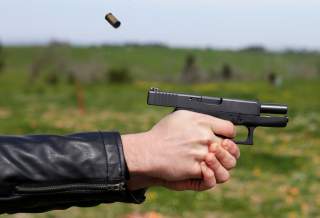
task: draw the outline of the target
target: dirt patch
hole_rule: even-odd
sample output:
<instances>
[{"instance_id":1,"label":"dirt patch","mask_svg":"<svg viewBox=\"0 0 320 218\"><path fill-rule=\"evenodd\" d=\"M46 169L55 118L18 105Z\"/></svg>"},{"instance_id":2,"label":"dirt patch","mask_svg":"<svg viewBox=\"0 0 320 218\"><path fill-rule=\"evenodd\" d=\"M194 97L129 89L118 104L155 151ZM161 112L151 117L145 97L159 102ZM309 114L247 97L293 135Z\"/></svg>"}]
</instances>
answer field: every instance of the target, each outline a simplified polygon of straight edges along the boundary
<instances>
[{"instance_id":1,"label":"dirt patch","mask_svg":"<svg viewBox=\"0 0 320 218\"><path fill-rule=\"evenodd\" d=\"M11 115L12 114L10 110L5 108L1 108L0 106L0 119L2 119L9 118Z\"/></svg>"},{"instance_id":2,"label":"dirt patch","mask_svg":"<svg viewBox=\"0 0 320 218\"><path fill-rule=\"evenodd\" d=\"M163 215L156 212L149 212L147 213L142 214L140 213L135 213L129 214L122 218L166 218Z\"/></svg>"}]
</instances>

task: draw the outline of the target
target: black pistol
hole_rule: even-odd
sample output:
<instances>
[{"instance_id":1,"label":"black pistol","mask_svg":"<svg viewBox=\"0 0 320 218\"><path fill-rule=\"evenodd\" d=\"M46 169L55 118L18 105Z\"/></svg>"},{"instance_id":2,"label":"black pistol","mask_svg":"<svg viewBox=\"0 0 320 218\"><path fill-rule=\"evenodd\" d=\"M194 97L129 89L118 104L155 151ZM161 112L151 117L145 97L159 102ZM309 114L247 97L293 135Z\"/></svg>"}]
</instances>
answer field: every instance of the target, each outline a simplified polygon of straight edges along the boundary
<instances>
[{"instance_id":1,"label":"black pistol","mask_svg":"<svg viewBox=\"0 0 320 218\"><path fill-rule=\"evenodd\" d=\"M253 136L255 128L260 126L263 127L286 127L288 122L288 116L271 116L266 114L278 114L286 115L288 111L288 107L286 105L274 104L263 104L258 101L253 101L212 97L164 92L156 88L151 88L148 93L148 104L159 106L172 107L176 110L187 110L205 114L230 121L235 125L239 125L246 126L248 130L248 135L246 140L242 141L236 141L237 144L249 145L253 145Z\"/></svg>"}]
</instances>

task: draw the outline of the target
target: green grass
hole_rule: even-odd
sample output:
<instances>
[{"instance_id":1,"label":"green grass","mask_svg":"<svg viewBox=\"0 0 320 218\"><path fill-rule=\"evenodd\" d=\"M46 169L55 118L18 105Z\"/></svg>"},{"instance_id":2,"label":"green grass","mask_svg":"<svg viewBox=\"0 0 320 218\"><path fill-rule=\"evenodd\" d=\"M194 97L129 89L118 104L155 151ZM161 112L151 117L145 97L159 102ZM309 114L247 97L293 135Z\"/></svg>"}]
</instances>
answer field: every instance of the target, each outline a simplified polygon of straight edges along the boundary
<instances>
[{"instance_id":1,"label":"green grass","mask_svg":"<svg viewBox=\"0 0 320 218\"><path fill-rule=\"evenodd\" d=\"M320 99L320 78L307 79L286 77L281 87L275 87L262 80L220 82L186 86L167 82L151 82L152 78L170 69L177 72L180 66L179 62L188 51L178 49L170 51L163 48L124 48L97 48L72 48L73 55L80 60L84 60L92 56L95 52L110 56L110 63L120 65L123 53L127 64L136 69L142 69L139 79L132 84L119 85L102 83L84 85L86 111L84 115L78 111L75 94L75 87L62 83L55 86L47 86L40 82L30 86L26 79L26 72L34 54L42 48L7 48L7 69L0 77L0 133L5 134L19 134L50 133L65 134L73 132L103 130L118 130L123 133L145 131L172 110L163 108L147 106L146 95L149 87L158 87L166 90L216 96L251 99L258 99L262 101L288 104L290 123L286 129L278 129L258 128L255 133L255 146L241 146L242 155L237 168L233 170L231 181L210 191L198 193L190 192L173 192L160 188L153 188L148 191L146 203L140 205L116 204L99 206L94 208L72 208L66 211L55 211L43 214L21 216L42 218L59 217L122 217L132 212L145 213L154 211L168 217L320 217L320 195ZM235 54L231 52L193 51L203 55L204 67L216 66L210 60L220 61L230 58L234 64L246 70L259 71L269 64L268 58L259 61L260 56L270 56L270 62L280 59L289 64L293 61L301 61L298 55L285 56L272 54L261 54L253 59L252 54ZM312 62L317 56L302 57L304 63ZM143 73L154 72L147 76L147 81L142 81ZM165 61L175 63L163 66ZM280 64L278 69L287 67Z\"/></svg>"}]
</instances>

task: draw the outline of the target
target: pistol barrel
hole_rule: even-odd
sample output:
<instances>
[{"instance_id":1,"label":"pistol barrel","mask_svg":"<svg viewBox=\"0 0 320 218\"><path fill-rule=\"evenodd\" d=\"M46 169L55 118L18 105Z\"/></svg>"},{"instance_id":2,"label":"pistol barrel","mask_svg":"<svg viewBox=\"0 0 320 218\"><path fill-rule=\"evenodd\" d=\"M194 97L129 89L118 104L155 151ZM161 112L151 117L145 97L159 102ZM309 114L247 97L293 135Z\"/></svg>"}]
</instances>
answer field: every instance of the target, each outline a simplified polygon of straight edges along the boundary
<instances>
[{"instance_id":1,"label":"pistol barrel","mask_svg":"<svg viewBox=\"0 0 320 218\"><path fill-rule=\"evenodd\" d=\"M260 112L262 113L277 114L287 114L288 110L288 107L286 105L270 104L262 104L260 108Z\"/></svg>"}]
</instances>

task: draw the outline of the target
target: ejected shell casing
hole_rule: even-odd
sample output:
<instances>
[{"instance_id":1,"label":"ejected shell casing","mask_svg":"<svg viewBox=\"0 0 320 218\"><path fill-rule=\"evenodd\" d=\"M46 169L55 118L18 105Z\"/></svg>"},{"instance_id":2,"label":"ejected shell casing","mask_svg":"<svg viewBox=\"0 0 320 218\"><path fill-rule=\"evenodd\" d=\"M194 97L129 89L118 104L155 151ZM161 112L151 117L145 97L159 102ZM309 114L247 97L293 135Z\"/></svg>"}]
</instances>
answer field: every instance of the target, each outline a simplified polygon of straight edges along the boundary
<instances>
[{"instance_id":1,"label":"ejected shell casing","mask_svg":"<svg viewBox=\"0 0 320 218\"><path fill-rule=\"evenodd\" d=\"M105 17L105 18L108 22L111 26L112 25L115 29L116 28L120 27L121 23L112 13L108 13Z\"/></svg>"}]
</instances>

